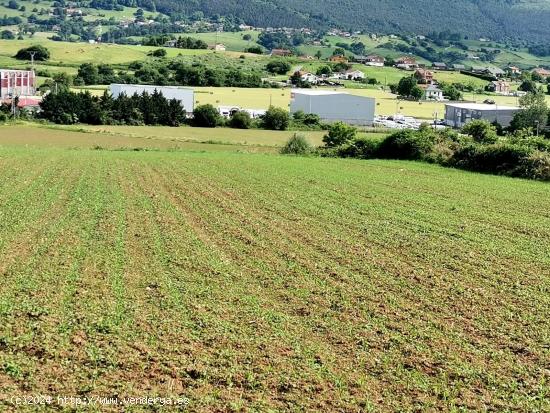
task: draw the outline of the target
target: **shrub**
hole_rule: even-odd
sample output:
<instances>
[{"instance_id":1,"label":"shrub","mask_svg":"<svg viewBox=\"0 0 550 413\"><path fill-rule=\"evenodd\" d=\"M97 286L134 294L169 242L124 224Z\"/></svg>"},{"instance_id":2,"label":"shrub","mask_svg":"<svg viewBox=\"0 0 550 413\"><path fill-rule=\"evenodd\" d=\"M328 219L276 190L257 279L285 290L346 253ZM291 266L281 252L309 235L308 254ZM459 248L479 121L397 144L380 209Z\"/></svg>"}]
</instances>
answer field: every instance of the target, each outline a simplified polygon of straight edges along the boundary
<instances>
[{"instance_id":1,"label":"shrub","mask_svg":"<svg viewBox=\"0 0 550 413\"><path fill-rule=\"evenodd\" d=\"M492 144L498 142L497 130L492 124L485 120L473 120L468 123L462 128L462 132L473 137L474 141L479 143L486 144Z\"/></svg>"},{"instance_id":2,"label":"shrub","mask_svg":"<svg viewBox=\"0 0 550 413\"><path fill-rule=\"evenodd\" d=\"M290 63L281 60L277 60L275 61L271 61L266 65L266 69L269 73L283 75L290 71L291 67Z\"/></svg>"},{"instance_id":3,"label":"shrub","mask_svg":"<svg viewBox=\"0 0 550 413\"><path fill-rule=\"evenodd\" d=\"M303 135L299 134L295 134L291 136L281 150L281 154L304 155L310 153L313 148L307 139Z\"/></svg>"},{"instance_id":4,"label":"shrub","mask_svg":"<svg viewBox=\"0 0 550 413\"><path fill-rule=\"evenodd\" d=\"M550 153L546 152L539 151L535 151L530 155L522 160L519 167L517 171L521 176L526 178L535 179L546 181L550 181Z\"/></svg>"},{"instance_id":5,"label":"shrub","mask_svg":"<svg viewBox=\"0 0 550 413\"><path fill-rule=\"evenodd\" d=\"M229 125L231 128L242 129L249 129L251 126L252 121L249 113L244 111L236 111L231 117L229 121Z\"/></svg>"},{"instance_id":6,"label":"shrub","mask_svg":"<svg viewBox=\"0 0 550 413\"><path fill-rule=\"evenodd\" d=\"M357 129L353 127L342 122L335 122L329 126L328 134L323 137L323 141L327 147L337 147L349 143L356 138Z\"/></svg>"},{"instance_id":7,"label":"shrub","mask_svg":"<svg viewBox=\"0 0 550 413\"><path fill-rule=\"evenodd\" d=\"M526 146L507 143L501 144L485 145L471 144L463 146L457 149L449 162L449 165L474 171L509 175L514 176L523 176L520 165L535 151Z\"/></svg>"},{"instance_id":8,"label":"shrub","mask_svg":"<svg viewBox=\"0 0 550 413\"><path fill-rule=\"evenodd\" d=\"M166 57L167 53L168 52L164 49L156 49L156 50L149 52L148 55L154 57Z\"/></svg>"},{"instance_id":9,"label":"shrub","mask_svg":"<svg viewBox=\"0 0 550 413\"><path fill-rule=\"evenodd\" d=\"M378 155L383 158L417 160L425 159L433 149L435 141L435 135L429 131L401 130L390 135L381 142L378 152Z\"/></svg>"},{"instance_id":10,"label":"shrub","mask_svg":"<svg viewBox=\"0 0 550 413\"><path fill-rule=\"evenodd\" d=\"M213 106L209 104L200 105L195 108L193 115L193 126L214 128L222 123L222 118L217 109Z\"/></svg>"},{"instance_id":11,"label":"shrub","mask_svg":"<svg viewBox=\"0 0 550 413\"><path fill-rule=\"evenodd\" d=\"M21 49L16 53L15 58L19 60L31 60L32 53L34 53L34 61L47 61L50 57L50 53L48 49L41 45L34 45L29 47Z\"/></svg>"},{"instance_id":12,"label":"shrub","mask_svg":"<svg viewBox=\"0 0 550 413\"><path fill-rule=\"evenodd\" d=\"M377 138L365 137L360 137L355 139L351 142L338 148L338 155L342 157L350 157L362 159L370 159L376 157L381 143L381 139Z\"/></svg>"},{"instance_id":13,"label":"shrub","mask_svg":"<svg viewBox=\"0 0 550 413\"><path fill-rule=\"evenodd\" d=\"M289 127L290 118L289 113L285 110L281 108L276 108L271 106L263 116L262 119L262 124L265 129L276 130L285 130Z\"/></svg>"}]
</instances>

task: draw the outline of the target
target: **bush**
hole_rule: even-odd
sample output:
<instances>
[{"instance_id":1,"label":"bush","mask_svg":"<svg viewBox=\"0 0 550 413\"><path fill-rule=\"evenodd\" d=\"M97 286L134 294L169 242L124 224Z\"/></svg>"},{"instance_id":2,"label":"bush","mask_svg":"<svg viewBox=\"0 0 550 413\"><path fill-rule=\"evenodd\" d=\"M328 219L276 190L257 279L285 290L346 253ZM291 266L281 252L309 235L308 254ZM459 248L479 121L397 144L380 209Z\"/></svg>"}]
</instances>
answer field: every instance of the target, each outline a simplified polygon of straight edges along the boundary
<instances>
[{"instance_id":1,"label":"bush","mask_svg":"<svg viewBox=\"0 0 550 413\"><path fill-rule=\"evenodd\" d=\"M290 63L289 63L285 61L277 60L279 61L272 61L268 63L267 62L266 69L269 73L283 75L290 71L291 67Z\"/></svg>"},{"instance_id":2,"label":"bush","mask_svg":"<svg viewBox=\"0 0 550 413\"><path fill-rule=\"evenodd\" d=\"M263 116L262 119L262 124L265 129L276 130L285 130L289 127L290 118L289 113L285 110L281 108L276 108L271 106Z\"/></svg>"},{"instance_id":3,"label":"bush","mask_svg":"<svg viewBox=\"0 0 550 413\"><path fill-rule=\"evenodd\" d=\"M281 150L281 154L303 155L307 154L311 152L313 148L307 139L303 135L299 134L294 134L286 143Z\"/></svg>"},{"instance_id":4,"label":"bush","mask_svg":"<svg viewBox=\"0 0 550 413\"><path fill-rule=\"evenodd\" d=\"M374 158L377 156L381 142L379 138L361 137L357 138L351 142L338 148L338 155L342 157L349 157L363 159L369 159Z\"/></svg>"},{"instance_id":5,"label":"bush","mask_svg":"<svg viewBox=\"0 0 550 413\"><path fill-rule=\"evenodd\" d=\"M164 49L156 49L156 50L149 52L148 55L154 57L166 57L167 53L168 52Z\"/></svg>"},{"instance_id":6,"label":"bush","mask_svg":"<svg viewBox=\"0 0 550 413\"><path fill-rule=\"evenodd\" d=\"M249 113L244 111L236 111L231 117L229 121L229 125L231 128L242 129L249 129L251 126L252 121Z\"/></svg>"},{"instance_id":7,"label":"bush","mask_svg":"<svg viewBox=\"0 0 550 413\"><path fill-rule=\"evenodd\" d=\"M346 124L342 122L335 122L329 126L328 134L323 137L323 141L327 147L336 147L347 144L354 140L356 136L357 130L356 128Z\"/></svg>"},{"instance_id":8,"label":"bush","mask_svg":"<svg viewBox=\"0 0 550 413\"><path fill-rule=\"evenodd\" d=\"M550 181L550 155L548 152L536 151L530 155L522 160L519 167L517 171L521 176L526 178L535 179L546 181Z\"/></svg>"},{"instance_id":9,"label":"bush","mask_svg":"<svg viewBox=\"0 0 550 413\"><path fill-rule=\"evenodd\" d=\"M523 176L521 170L525 160L533 154L534 150L526 146L505 143L501 144L486 145L472 144L463 146L457 149L452 157L449 161L449 165L474 171L509 175L512 176Z\"/></svg>"},{"instance_id":10,"label":"bush","mask_svg":"<svg viewBox=\"0 0 550 413\"><path fill-rule=\"evenodd\" d=\"M435 141L435 135L429 131L401 130L390 135L381 142L378 152L378 155L383 158L394 159L419 160L424 159L432 152Z\"/></svg>"},{"instance_id":11,"label":"bush","mask_svg":"<svg viewBox=\"0 0 550 413\"><path fill-rule=\"evenodd\" d=\"M21 49L16 53L15 58L19 60L31 60L32 53L34 53L34 61L47 61L50 57L50 53L48 49L43 46L39 45L34 45L26 48Z\"/></svg>"},{"instance_id":12,"label":"bush","mask_svg":"<svg viewBox=\"0 0 550 413\"><path fill-rule=\"evenodd\" d=\"M485 144L492 144L498 142L497 130L492 124L485 120L473 120L468 123L462 128L462 133L472 136L475 142Z\"/></svg>"},{"instance_id":13,"label":"bush","mask_svg":"<svg viewBox=\"0 0 550 413\"><path fill-rule=\"evenodd\" d=\"M221 124L223 120L217 109L213 106L209 104L201 105L196 107L193 113L193 126L213 128Z\"/></svg>"}]
</instances>

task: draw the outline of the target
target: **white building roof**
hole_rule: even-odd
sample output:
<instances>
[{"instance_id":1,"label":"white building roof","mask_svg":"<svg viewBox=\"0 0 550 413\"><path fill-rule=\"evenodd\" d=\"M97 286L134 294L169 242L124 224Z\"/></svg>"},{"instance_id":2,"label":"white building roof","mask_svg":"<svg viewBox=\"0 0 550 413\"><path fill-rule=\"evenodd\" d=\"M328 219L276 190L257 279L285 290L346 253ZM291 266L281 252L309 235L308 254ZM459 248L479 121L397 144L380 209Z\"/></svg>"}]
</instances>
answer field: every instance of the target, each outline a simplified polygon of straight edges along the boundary
<instances>
[{"instance_id":1,"label":"white building roof","mask_svg":"<svg viewBox=\"0 0 550 413\"><path fill-rule=\"evenodd\" d=\"M518 110L522 108L513 106L509 106L494 104L490 104L468 103L450 103L445 105L447 106L466 109L484 111L491 110Z\"/></svg>"},{"instance_id":2,"label":"white building roof","mask_svg":"<svg viewBox=\"0 0 550 413\"><path fill-rule=\"evenodd\" d=\"M193 91L193 89L188 87L174 86L163 86L155 85L135 84L111 84L110 87L118 86L124 88L126 87L137 88L153 90L157 89L158 91L171 89L176 90L188 90Z\"/></svg>"},{"instance_id":3,"label":"white building roof","mask_svg":"<svg viewBox=\"0 0 550 413\"><path fill-rule=\"evenodd\" d=\"M325 95L334 95L343 94L347 94L349 93L334 91L327 90L311 89L294 89L290 92L297 94L316 96Z\"/></svg>"}]
</instances>

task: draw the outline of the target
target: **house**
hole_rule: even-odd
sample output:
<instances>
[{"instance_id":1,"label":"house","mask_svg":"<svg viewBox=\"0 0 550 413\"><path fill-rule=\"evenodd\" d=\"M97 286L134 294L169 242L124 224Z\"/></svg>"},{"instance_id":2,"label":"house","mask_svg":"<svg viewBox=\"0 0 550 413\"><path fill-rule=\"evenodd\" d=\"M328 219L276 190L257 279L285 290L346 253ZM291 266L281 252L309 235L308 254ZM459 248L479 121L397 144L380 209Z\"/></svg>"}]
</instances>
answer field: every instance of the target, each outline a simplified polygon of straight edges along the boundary
<instances>
[{"instance_id":1,"label":"house","mask_svg":"<svg viewBox=\"0 0 550 413\"><path fill-rule=\"evenodd\" d=\"M168 47L175 48L177 45L177 40L173 39L165 42L164 47Z\"/></svg>"},{"instance_id":2,"label":"house","mask_svg":"<svg viewBox=\"0 0 550 413\"><path fill-rule=\"evenodd\" d=\"M412 70L418 67L418 65L415 58L408 56L403 56L405 57L401 57L395 61L395 66L398 68L405 70Z\"/></svg>"},{"instance_id":3,"label":"house","mask_svg":"<svg viewBox=\"0 0 550 413\"><path fill-rule=\"evenodd\" d=\"M219 51L226 51L226 46L223 44L218 43L214 44L208 45L208 49L210 50Z\"/></svg>"},{"instance_id":4,"label":"house","mask_svg":"<svg viewBox=\"0 0 550 413\"><path fill-rule=\"evenodd\" d=\"M465 65L461 64L453 64L452 67L454 70L459 71L466 70L466 69Z\"/></svg>"},{"instance_id":5,"label":"house","mask_svg":"<svg viewBox=\"0 0 550 413\"><path fill-rule=\"evenodd\" d=\"M307 114L317 114L324 122L332 122L341 121L349 124L358 125L372 125L374 121L375 107L375 99L368 97L352 95L344 92L321 90L303 89L305 90L292 90L291 95L290 113L294 113L299 111L303 111Z\"/></svg>"},{"instance_id":6,"label":"house","mask_svg":"<svg viewBox=\"0 0 550 413\"><path fill-rule=\"evenodd\" d=\"M483 119L491 123L497 123L504 127L508 127L515 114L522 109L518 107L504 106L493 104L463 103L450 103L445 105L445 121L447 125L451 127L460 128L472 120Z\"/></svg>"},{"instance_id":7,"label":"house","mask_svg":"<svg viewBox=\"0 0 550 413\"><path fill-rule=\"evenodd\" d=\"M329 61L335 63L348 63L348 59L344 56L338 55L334 55L329 58Z\"/></svg>"},{"instance_id":8,"label":"house","mask_svg":"<svg viewBox=\"0 0 550 413\"><path fill-rule=\"evenodd\" d=\"M364 63L368 66L381 67L383 67L385 63L385 58L377 55L370 55L368 56L367 56Z\"/></svg>"},{"instance_id":9,"label":"house","mask_svg":"<svg viewBox=\"0 0 550 413\"><path fill-rule=\"evenodd\" d=\"M341 73L342 76L340 77L341 79L350 80L357 80L364 79L365 75L362 71L356 70L351 69Z\"/></svg>"},{"instance_id":10,"label":"house","mask_svg":"<svg viewBox=\"0 0 550 413\"><path fill-rule=\"evenodd\" d=\"M34 96L36 93L36 76L34 70L18 70L0 69L0 98L4 99L13 96Z\"/></svg>"},{"instance_id":11,"label":"house","mask_svg":"<svg viewBox=\"0 0 550 413\"><path fill-rule=\"evenodd\" d=\"M537 74L543 78L547 78L550 77L550 71L547 70L543 68L535 68L532 72Z\"/></svg>"},{"instance_id":12,"label":"house","mask_svg":"<svg viewBox=\"0 0 550 413\"><path fill-rule=\"evenodd\" d=\"M316 84L319 83L320 78L316 75L309 72L301 71L297 71L294 75L298 74L299 75L302 82L307 82L312 84Z\"/></svg>"},{"instance_id":13,"label":"house","mask_svg":"<svg viewBox=\"0 0 550 413\"><path fill-rule=\"evenodd\" d=\"M433 68L439 70L447 70L447 65L445 63L441 62L434 62L432 65Z\"/></svg>"},{"instance_id":14,"label":"house","mask_svg":"<svg viewBox=\"0 0 550 413\"><path fill-rule=\"evenodd\" d=\"M521 75L522 71L518 67L514 66L509 66L506 71L510 74L515 76L520 75Z\"/></svg>"},{"instance_id":15,"label":"house","mask_svg":"<svg viewBox=\"0 0 550 413\"><path fill-rule=\"evenodd\" d=\"M510 93L510 85L508 82L501 80L496 80L498 81L493 81L487 86L487 90L493 92L500 94L509 95Z\"/></svg>"},{"instance_id":16,"label":"house","mask_svg":"<svg viewBox=\"0 0 550 413\"><path fill-rule=\"evenodd\" d=\"M273 49L270 54L271 56L286 57L292 56L293 52L287 49Z\"/></svg>"},{"instance_id":17,"label":"house","mask_svg":"<svg viewBox=\"0 0 550 413\"><path fill-rule=\"evenodd\" d=\"M502 69L494 67L487 67L475 66L473 67L472 68L472 73L483 75L490 76L496 79L505 75L505 73Z\"/></svg>"},{"instance_id":18,"label":"house","mask_svg":"<svg viewBox=\"0 0 550 413\"><path fill-rule=\"evenodd\" d=\"M444 99L443 93L444 92L435 85L431 84L425 88L425 100L440 101Z\"/></svg>"},{"instance_id":19,"label":"house","mask_svg":"<svg viewBox=\"0 0 550 413\"><path fill-rule=\"evenodd\" d=\"M415 71L414 76L418 81L420 83L425 84L429 84L433 83L434 79L433 72L420 68Z\"/></svg>"}]
</instances>

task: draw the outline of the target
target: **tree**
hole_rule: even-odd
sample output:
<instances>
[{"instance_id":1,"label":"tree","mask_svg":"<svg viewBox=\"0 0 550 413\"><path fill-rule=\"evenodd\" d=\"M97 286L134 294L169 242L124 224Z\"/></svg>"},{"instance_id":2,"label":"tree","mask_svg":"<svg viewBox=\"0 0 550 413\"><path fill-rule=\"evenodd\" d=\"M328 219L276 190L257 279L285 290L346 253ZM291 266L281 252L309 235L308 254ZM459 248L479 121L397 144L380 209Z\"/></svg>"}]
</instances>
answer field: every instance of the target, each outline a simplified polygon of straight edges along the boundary
<instances>
[{"instance_id":1,"label":"tree","mask_svg":"<svg viewBox=\"0 0 550 413\"><path fill-rule=\"evenodd\" d=\"M252 121L249 113L245 111L238 111L234 113L233 113L229 121L229 125L231 128L242 129L249 129L251 125Z\"/></svg>"},{"instance_id":2,"label":"tree","mask_svg":"<svg viewBox=\"0 0 550 413\"><path fill-rule=\"evenodd\" d=\"M522 110L516 113L510 124L510 129L513 131L528 128L532 128L538 130L542 129L547 125L550 112L543 93L540 90L535 93L529 93L519 99L520 106Z\"/></svg>"},{"instance_id":3,"label":"tree","mask_svg":"<svg viewBox=\"0 0 550 413\"><path fill-rule=\"evenodd\" d=\"M275 60L277 61L271 61L267 63L266 68L267 71L273 74L277 74L282 75L286 74L291 68L291 66L288 62L280 60Z\"/></svg>"},{"instance_id":4,"label":"tree","mask_svg":"<svg viewBox=\"0 0 550 413\"><path fill-rule=\"evenodd\" d=\"M8 8L15 10L17 10L19 7L18 3L14 0L9 0L8 4Z\"/></svg>"},{"instance_id":5,"label":"tree","mask_svg":"<svg viewBox=\"0 0 550 413\"><path fill-rule=\"evenodd\" d=\"M193 114L193 123L195 126L213 128L217 126L222 123L222 118L217 109L213 106L209 104L200 105L195 108Z\"/></svg>"},{"instance_id":6,"label":"tree","mask_svg":"<svg viewBox=\"0 0 550 413\"><path fill-rule=\"evenodd\" d=\"M315 53L314 57L319 60L320 60L322 56L322 52L319 50Z\"/></svg>"},{"instance_id":7,"label":"tree","mask_svg":"<svg viewBox=\"0 0 550 413\"><path fill-rule=\"evenodd\" d=\"M16 53L15 58L19 60L31 60L33 53L34 55L34 61L47 61L50 57L50 53L48 49L41 45L34 45L29 47L21 49Z\"/></svg>"},{"instance_id":8,"label":"tree","mask_svg":"<svg viewBox=\"0 0 550 413\"><path fill-rule=\"evenodd\" d=\"M319 67L316 72L316 75L319 76L325 75L328 76L332 75L333 72L331 67L329 65L325 65L320 67Z\"/></svg>"},{"instance_id":9,"label":"tree","mask_svg":"<svg viewBox=\"0 0 550 413\"><path fill-rule=\"evenodd\" d=\"M418 85L414 85L411 90L409 96L418 101L419 100L424 96L424 92L422 88L421 89Z\"/></svg>"},{"instance_id":10,"label":"tree","mask_svg":"<svg viewBox=\"0 0 550 413\"><path fill-rule=\"evenodd\" d=\"M9 30L3 30L0 34L0 38L4 40L11 40L15 39L15 36L13 32Z\"/></svg>"},{"instance_id":11,"label":"tree","mask_svg":"<svg viewBox=\"0 0 550 413\"><path fill-rule=\"evenodd\" d=\"M520 85L518 89L521 91L528 92L536 92L538 89L536 82L532 80L526 79Z\"/></svg>"},{"instance_id":12,"label":"tree","mask_svg":"<svg viewBox=\"0 0 550 413\"><path fill-rule=\"evenodd\" d=\"M407 77L403 77L399 82L397 86L397 94L401 96L411 96L411 93L414 87L417 86L417 82L415 78L413 76L409 76Z\"/></svg>"},{"instance_id":13,"label":"tree","mask_svg":"<svg viewBox=\"0 0 550 413\"><path fill-rule=\"evenodd\" d=\"M486 144L491 144L497 142L498 139L496 127L492 125L492 124L485 120L472 120L463 127L462 130L463 133L471 136L476 142Z\"/></svg>"},{"instance_id":14,"label":"tree","mask_svg":"<svg viewBox=\"0 0 550 413\"><path fill-rule=\"evenodd\" d=\"M333 52L333 56L345 56L345 50L343 48L339 47L336 47Z\"/></svg>"},{"instance_id":15,"label":"tree","mask_svg":"<svg viewBox=\"0 0 550 413\"><path fill-rule=\"evenodd\" d=\"M91 63L83 63L79 68L77 73L77 77L83 80L85 85L92 85L99 84L99 74L98 67Z\"/></svg>"},{"instance_id":16,"label":"tree","mask_svg":"<svg viewBox=\"0 0 550 413\"><path fill-rule=\"evenodd\" d=\"M356 128L346 124L342 122L336 122L329 126L328 134L323 137L323 141L327 147L337 147L350 142L356 137L357 132Z\"/></svg>"},{"instance_id":17,"label":"tree","mask_svg":"<svg viewBox=\"0 0 550 413\"><path fill-rule=\"evenodd\" d=\"M243 40L248 41L250 41L252 38L251 34L247 33L248 34L245 34L242 36Z\"/></svg>"},{"instance_id":18,"label":"tree","mask_svg":"<svg viewBox=\"0 0 550 413\"><path fill-rule=\"evenodd\" d=\"M365 49L365 44L361 42L353 42L350 47L350 49L354 54L358 55L362 55L365 53L366 47Z\"/></svg>"},{"instance_id":19,"label":"tree","mask_svg":"<svg viewBox=\"0 0 550 413\"><path fill-rule=\"evenodd\" d=\"M246 49L245 48L245 52L249 53L256 54L260 55L263 54L263 49L259 46L252 46Z\"/></svg>"},{"instance_id":20,"label":"tree","mask_svg":"<svg viewBox=\"0 0 550 413\"><path fill-rule=\"evenodd\" d=\"M262 123L264 128L272 130L285 130L288 128L290 120L289 113L284 109L271 106L262 117Z\"/></svg>"}]
</instances>

